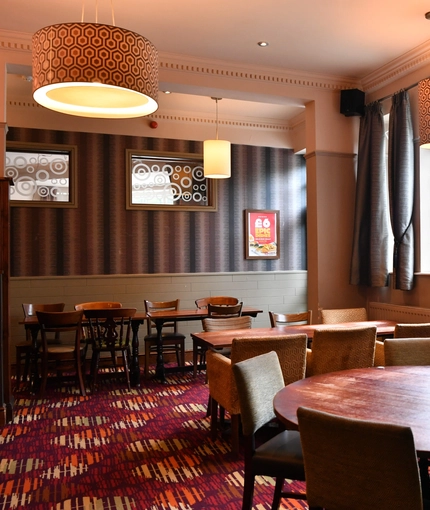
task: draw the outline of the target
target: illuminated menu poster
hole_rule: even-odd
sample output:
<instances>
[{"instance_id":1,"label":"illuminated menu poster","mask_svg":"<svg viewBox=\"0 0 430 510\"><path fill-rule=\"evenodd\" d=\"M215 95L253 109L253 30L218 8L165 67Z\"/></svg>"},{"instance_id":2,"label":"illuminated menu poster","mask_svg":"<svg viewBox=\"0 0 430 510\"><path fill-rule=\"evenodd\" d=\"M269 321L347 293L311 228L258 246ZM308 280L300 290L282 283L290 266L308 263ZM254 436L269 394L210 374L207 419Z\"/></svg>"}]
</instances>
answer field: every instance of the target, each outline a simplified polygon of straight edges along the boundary
<instances>
[{"instance_id":1,"label":"illuminated menu poster","mask_svg":"<svg viewBox=\"0 0 430 510\"><path fill-rule=\"evenodd\" d=\"M245 258L250 259L254 258L265 259L279 259L279 211L257 210L245 210L246 232L245 247L246 249Z\"/></svg>"}]
</instances>

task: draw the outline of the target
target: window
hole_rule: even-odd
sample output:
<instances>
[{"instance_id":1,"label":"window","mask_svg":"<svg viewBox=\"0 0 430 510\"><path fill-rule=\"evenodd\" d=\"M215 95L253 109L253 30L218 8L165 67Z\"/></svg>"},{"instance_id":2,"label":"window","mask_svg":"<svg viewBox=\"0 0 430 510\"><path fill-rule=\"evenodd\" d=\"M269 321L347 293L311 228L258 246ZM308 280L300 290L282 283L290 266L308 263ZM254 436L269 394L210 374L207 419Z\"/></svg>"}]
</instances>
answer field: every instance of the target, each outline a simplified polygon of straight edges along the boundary
<instances>
[{"instance_id":1,"label":"window","mask_svg":"<svg viewBox=\"0 0 430 510\"><path fill-rule=\"evenodd\" d=\"M213 180L204 178L202 156L192 154L162 153L154 153L131 150L126 150L127 183L127 209L186 210L197 210L216 211L216 184Z\"/></svg>"},{"instance_id":2,"label":"window","mask_svg":"<svg viewBox=\"0 0 430 510\"><path fill-rule=\"evenodd\" d=\"M10 188L10 202L12 206L77 207L76 192L76 156L77 150L75 146L51 145L44 145L25 143L11 142L7 143L6 154L5 176L12 178L14 184Z\"/></svg>"}]
</instances>

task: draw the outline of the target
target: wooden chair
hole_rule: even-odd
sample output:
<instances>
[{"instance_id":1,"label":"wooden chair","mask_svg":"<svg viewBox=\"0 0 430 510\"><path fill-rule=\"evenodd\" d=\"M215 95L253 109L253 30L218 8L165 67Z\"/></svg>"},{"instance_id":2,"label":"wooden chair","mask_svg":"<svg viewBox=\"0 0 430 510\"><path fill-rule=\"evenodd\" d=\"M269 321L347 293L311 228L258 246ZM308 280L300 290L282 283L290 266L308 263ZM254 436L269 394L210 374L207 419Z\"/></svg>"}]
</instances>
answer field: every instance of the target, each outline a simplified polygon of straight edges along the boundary
<instances>
[{"instance_id":1,"label":"wooden chair","mask_svg":"<svg viewBox=\"0 0 430 510\"><path fill-rule=\"evenodd\" d=\"M83 312L86 318L89 322L89 328L91 339L92 350L91 369L90 375L91 381L90 387L93 391L97 383L99 368L100 357L101 353L110 353L112 364L117 373L117 353L121 354L128 390L131 390L129 369L131 330L131 320L136 312L136 308L110 308L108 309L87 309Z\"/></svg>"},{"instance_id":2,"label":"wooden chair","mask_svg":"<svg viewBox=\"0 0 430 510\"><path fill-rule=\"evenodd\" d=\"M231 368L237 363L264 353L275 351L278 355L284 379L284 385L302 379L305 375L307 334L298 335L280 335L276 337L249 337L233 339L230 358L214 351L207 351L207 371L211 402L211 436L214 441L217 435L218 405L230 414L231 422L231 431L232 451L237 455L239 447L239 424L240 412L239 397Z\"/></svg>"},{"instance_id":3,"label":"wooden chair","mask_svg":"<svg viewBox=\"0 0 430 510\"><path fill-rule=\"evenodd\" d=\"M207 309L209 303L216 305L235 305L239 303L239 301L237 298L228 296L212 296L210 297L200 298L194 301L198 309Z\"/></svg>"},{"instance_id":4,"label":"wooden chair","mask_svg":"<svg viewBox=\"0 0 430 510\"><path fill-rule=\"evenodd\" d=\"M384 346L385 366L394 366L421 365L423 366L430 365L430 337L428 338L399 338L385 339Z\"/></svg>"},{"instance_id":5,"label":"wooden chair","mask_svg":"<svg viewBox=\"0 0 430 510\"><path fill-rule=\"evenodd\" d=\"M82 359L81 352L83 347L81 343L81 324L83 311L57 312L36 311L41 330L41 374L42 378L39 396L43 398L46 388L47 381L50 371L50 366L53 362L57 376L65 370L69 370L72 368L75 372L78 385L82 396L86 396L85 385L83 380L82 367ZM61 343L49 343L47 333L52 333L55 335L61 334ZM66 335L73 335L73 342L65 340Z\"/></svg>"},{"instance_id":6,"label":"wooden chair","mask_svg":"<svg viewBox=\"0 0 430 510\"><path fill-rule=\"evenodd\" d=\"M16 344L16 376L17 384L19 384L21 380L21 369L22 363L24 363L23 380L26 380L29 374L30 365L32 356L34 358L33 362L37 364L37 352L34 352L34 341L32 338L30 329L26 328L26 340ZM65 303L40 304L24 303L23 302L22 307L25 318L36 315L36 311L60 312L64 310Z\"/></svg>"},{"instance_id":7,"label":"wooden chair","mask_svg":"<svg viewBox=\"0 0 430 510\"><path fill-rule=\"evenodd\" d=\"M237 317L241 317L243 304L244 303L240 302L234 305L218 305L209 303L207 308L208 312L208 318L220 318Z\"/></svg>"},{"instance_id":8,"label":"wooden chair","mask_svg":"<svg viewBox=\"0 0 430 510\"><path fill-rule=\"evenodd\" d=\"M277 313L269 310L269 315L271 327L273 327L302 324L312 324L312 310L308 310L307 312L302 312L285 314Z\"/></svg>"},{"instance_id":9,"label":"wooden chair","mask_svg":"<svg viewBox=\"0 0 430 510\"><path fill-rule=\"evenodd\" d=\"M377 326L366 326L364 327L317 329L315 330L312 342L312 349L307 350L306 375L309 376L342 370L357 368L364 368L373 366L374 362Z\"/></svg>"},{"instance_id":10,"label":"wooden chair","mask_svg":"<svg viewBox=\"0 0 430 510\"><path fill-rule=\"evenodd\" d=\"M365 308L348 308L344 309L325 309L321 310L321 320L323 324L333 324L345 322L359 322L368 320L367 316L367 312Z\"/></svg>"},{"instance_id":11,"label":"wooden chair","mask_svg":"<svg viewBox=\"0 0 430 510\"><path fill-rule=\"evenodd\" d=\"M177 331L177 324L175 320L171 322L167 322L163 325L162 334L162 344L163 354L175 354L178 366L185 366L185 335ZM145 378L149 377L150 356L157 353L158 343L158 337L155 325L153 321L147 320L147 334L144 338L145 348L145 353L144 370ZM156 302L144 300L145 312L175 310L179 309L180 299L175 300Z\"/></svg>"},{"instance_id":12,"label":"wooden chair","mask_svg":"<svg viewBox=\"0 0 430 510\"><path fill-rule=\"evenodd\" d=\"M284 387L284 379L277 354L272 351L235 364L232 369L239 398L241 419L245 448L245 468L242 510L252 510L255 476L268 476L276 478L276 482L272 509L278 509L281 497L299 499L306 499L306 494L295 492L282 492L285 478L296 480L305 481L305 475L299 431L284 430L262 444L256 445L258 431L264 426L275 419L273 407L273 399L277 392Z\"/></svg>"},{"instance_id":13,"label":"wooden chair","mask_svg":"<svg viewBox=\"0 0 430 510\"><path fill-rule=\"evenodd\" d=\"M416 449L411 428L391 424L352 419L301 407L297 413L304 460L307 498L310 510L323 509L337 509L360 510L367 509L390 510L422 510L423 504Z\"/></svg>"},{"instance_id":14,"label":"wooden chair","mask_svg":"<svg viewBox=\"0 0 430 510\"><path fill-rule=\"evenodd\" d=\"M91 302L79 303L74 306L75 310L103 309L116 308L122 308L122 303L118 302L110 301L95 301ZM82 341L85 345L83 356L84 361L87 355L88 348L91 343L90 333L88 327L83 326L82 331Z\"/></svg>"}]
</instances>

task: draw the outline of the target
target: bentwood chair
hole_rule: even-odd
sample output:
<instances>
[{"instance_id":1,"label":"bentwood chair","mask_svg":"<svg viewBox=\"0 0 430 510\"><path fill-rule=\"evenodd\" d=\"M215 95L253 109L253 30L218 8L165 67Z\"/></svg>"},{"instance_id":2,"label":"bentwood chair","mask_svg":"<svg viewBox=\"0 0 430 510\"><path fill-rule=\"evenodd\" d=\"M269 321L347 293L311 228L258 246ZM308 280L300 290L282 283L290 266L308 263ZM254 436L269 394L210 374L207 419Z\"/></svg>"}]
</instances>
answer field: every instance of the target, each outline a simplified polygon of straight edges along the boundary
<instances>
[{"instance_id":1,"label":"bentwood chair","mask_svg":"<svg viewBox=\"0 0 430 510\"><path fill-rule=\"evenodd\" d=\"M306 494L310 510L324 509L331 510L362 510L367 509L390 510L423 510L421 486L417 458L413 435L410 428L391 424L352 419L306 408L300 406L297 413L304 461L306 482Z\"/></svg>"},{"instance_id":2,"label":"bentwood chair","mask_svg":"<svg viewBox=\"0 0 430 510\"><path fill-rule=\"evenodd\" d=\"M233 339L230 358L211 350L207 352L207 371L211 403L211 440L216 440L217 435L218 405L231 415L231 436L232 452L237 454L239 450L239 435L240 409L238 392L233 376L232 367L237 363L264 353L275 351L279 358L285 385L301 379L305 376L307 335L302 334L298 335L281 335L274 337L246 337Z\"/></svg>"},{"instance_id":3,"label":"bentwood chair","mask_svg":"<svg viewBox=\"0 0 430 510\"><path fill-rule=\"evenodd\" d=\"M355 368L365 368L374 366L374 362L377 326L366 326L362 327L315 329L312 341L312 348L307 350L306 375L308 376Z\"/></svg>"},{"instance_id":4,"label":"bentwood chair","mask_svg":"<svg viewBox=\"0 0 430 510\"><path fill-rule=\"evenodd\" d=\"M251 510L252 506L255 480L255 476L268 476L276 478L275 492L271 509L278 510L281 498L306 499L306 494L297 492L282 492L285 479L304 481L305 476L299 432L284 430L262 444L257 435L265 425L275 420L275 416L273 408L273 399L278 391L284 387L284 379L277 354L272 351L235 364L232 368L239 398L242 428L244 439L244 447L245 469L242 510ZM260 444L257 448L257 440Z\"/></svg>"},{"instance_id":5,"label":"bentwood chair","mask_svg":"<svg viewBox=\"0 0 430 510\"><path fill-rule=\"evenodd\" d=\"M29 374L31 358L34 358L33 362L37 364L37 351L34 353L34 342L32 338L30 329L26 327L26 340L16 344L16 376L17 384L19 384L21 380L21 369L22 363L24 363L23 380L26 380ZM64 311L65 303L39 304L23 303L22 306L24 318L35 316L37 311L58 312Z\"/></svg>"},{"instance_id":6,"label":"bentwood chair","mask_svg":"<svg viewBox=\"0 0 430 510\"><path fill-rule=\"evenodd\" d=\"M48 378L51 370L54 370L58 376L68 370L74 370L81 395L85 397L86 393L82 370L82 351L83 347L81 343L81 324L84 311L56 312L35 311L40 325L42 342L41 347L41 374L42 378L39 396L42 398L45 392ZM48 342L48 332L56 335L60 334L60 338L58 343L52 343Z\"/></svg>"},{"instance_id":7,"label":"bentwood chair","mask_svg":"<svg viewBox=\"0 0 430 510\"><path fill-rule=\"evenodd\" d=\"M123 303L111 301L93 301L91 302L79 303L74 306L75 310L103 309L114 308L121 308ZM88 328L84 326L82 329L82 341L85 346L83 354L84 361L87 355L88 347L91 343L90 334Z\"/></svg>"},{"instance_id":8,"label":"bentwood chair","mask_svg":"<svg viewBox=\"0 0 430 510\"><path fill-rule=\"evenodd\" d=\"M333 324L345 322L360 322L368 320L367 315L367 310L364 308L348 308L344 309L325 309L321 310L321 320L323 324Z\"/></svg>"},{"instance_id":9,"label":"bentwood chair","mask_svg":"<svg viewBox=\"0 0 430 510\"><path fill-rule=\"evenodd\" d=\"M163 355L168 354L175 354L178 366L183 367L185 364L185 335L177 331L177 321L163 323L162 336L162 345ZM150 356L157 353L158 345L158 336L154 322L150 320L147 321L147 334L144 338L145 349L144 372L145 378L149 378ZM173 311L179 309L180 299L155 302L146 300L144 302L145 310L147 313L153 311Z\"/></svg>"},{"instance_id":10,"label":"bentwood chair","mask_svg":"<svg viewBox=\"0 0 430 510\"><path fill-rule=\"evenodd\" d=\"M276 327L292 325L307 324L312 324L312 309L305 312L289 313L288 314L276 313L272 311L268 311L269 315L271 327Z\"/></svg>"},{"instance_id":11,"label":"bentwood chair","mask_svg":"<svg viewBox=\"0 0 430 510\"><path fill-rule=\"evenodd\" d=\"M118 371L117 360L117 353L121 355L124 372L128 389L131 390L129 371L131 328L131 321L136 312L136 308L111 308L107 309L87 309L83 312L89 323L89 330L91 337L92 353L90 379L92 392L97 384L101 352L110 354L113 367L116 373Z\"/></svg>"}]
</instances>

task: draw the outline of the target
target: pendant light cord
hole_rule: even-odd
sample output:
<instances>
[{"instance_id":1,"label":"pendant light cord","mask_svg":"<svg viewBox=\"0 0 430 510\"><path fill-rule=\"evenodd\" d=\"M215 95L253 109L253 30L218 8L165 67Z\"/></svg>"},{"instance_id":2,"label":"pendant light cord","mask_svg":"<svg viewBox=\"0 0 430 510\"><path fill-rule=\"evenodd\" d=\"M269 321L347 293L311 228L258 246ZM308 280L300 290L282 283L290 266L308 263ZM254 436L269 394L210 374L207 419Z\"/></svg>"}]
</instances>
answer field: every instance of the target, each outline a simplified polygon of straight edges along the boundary
<instances>
[{"instance_id":1,"label":"pendant light cord","mask_svg":"<svg viewBox=\"0 0 430 510\"><path fill-rule=\"evenodd\" d=\"M216 104L216 140L218 140L218 98L215 98Z\"/></svg>"},{"instance_id":2,"label":"pendant light cord","mask_svg":"<svg viewBox=\"0 0 430 510\"><path fill-rule=\"evenodd\" d=\"M116 26L115 23L113 0L110 1L111 5L111 6L112 26ZM81 23L84 23L85 5L85 0L82 0L82 6ZM95 22L97 25L98 21L98 0L96 0L95 13Z\"/></svg>"}]
</instances>

